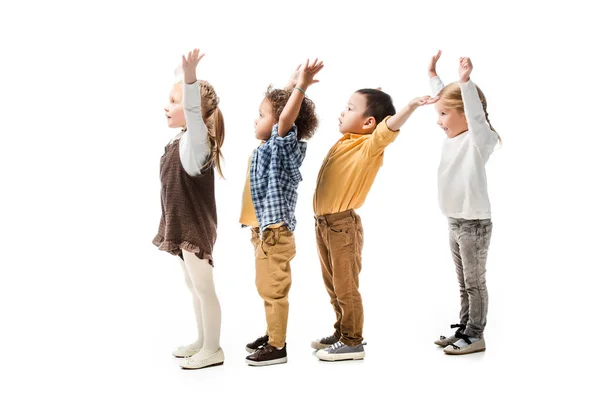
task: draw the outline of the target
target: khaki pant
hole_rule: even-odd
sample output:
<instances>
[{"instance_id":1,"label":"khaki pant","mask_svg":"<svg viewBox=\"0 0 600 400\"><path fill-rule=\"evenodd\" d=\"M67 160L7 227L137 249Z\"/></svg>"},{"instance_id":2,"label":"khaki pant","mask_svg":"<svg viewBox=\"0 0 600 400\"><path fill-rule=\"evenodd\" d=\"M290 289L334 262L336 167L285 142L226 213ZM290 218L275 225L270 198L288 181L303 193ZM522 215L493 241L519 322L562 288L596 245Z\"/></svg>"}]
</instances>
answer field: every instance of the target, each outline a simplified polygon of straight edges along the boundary
<instances>
[{"instance_id":1,"label":"khaki pant","mask_svg":"<svg viewBox=\"0 0 600 400\"><path fill-rule=\"evenodd\" d=\"M315 217L315 226L318 251L320 258L324 282L336 315L335 334L345 345L354 346L361 344L363 340L362 333L364 316L361 296L359 292L359 275L362 265L363 231L360 217L351 209L343 212Z\"/></svg>"},{"instance_id":2,"label":"khaki pant","mask_svg":"<svg viewBox=\"0 0 600 400\"><path fill-rule=\"evenodd\" d=\"M296 254L294 234L285 226L264 229L261 239L258 228L252 228L252 240L255 250L256 272L256 286L259 294L264 301L267 326L267 333L269 337L269 344L276 347L284 347L286 340L286 336L289 306L288 295L291 285L291 275L290 262Z\"/></svg>"}]
</instances>

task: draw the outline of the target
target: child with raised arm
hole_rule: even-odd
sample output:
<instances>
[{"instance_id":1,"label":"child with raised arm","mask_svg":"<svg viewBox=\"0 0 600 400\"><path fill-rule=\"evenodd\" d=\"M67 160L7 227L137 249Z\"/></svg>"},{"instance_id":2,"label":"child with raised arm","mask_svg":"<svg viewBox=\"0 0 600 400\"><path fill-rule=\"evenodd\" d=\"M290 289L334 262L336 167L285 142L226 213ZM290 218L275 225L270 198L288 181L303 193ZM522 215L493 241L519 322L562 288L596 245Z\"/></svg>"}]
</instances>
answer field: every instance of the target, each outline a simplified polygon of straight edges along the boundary
<instances>
[{"instance_id":1,"label":"child with raised arm","mask_svg":"<svg viewBox=\"0 0 600 400\"><path fill-rule=\"evenodd\" d=\"M259 117L255 122L255 135L263 143L252 153L242 203L241 225L251 227L251 240L255 250L256 287L264 303L268 333L246 346L247 351L252 352L247 358L247 364L255 366L273 365L287 362L286 337L289 305L287 296L291 286L290 263L296 253L295 239L293 232L296 226L295 211L298 187L302 177L300 169L306 153L306 140L311 138L317 128L317 119L313 102L304 96L308 87L317 81L313 78L323 67L323 63L316 60L310 64L308 60L299 71L296 84L293 88L282 90L269 88L259 108Z\"/></svg>"},{"instance_id":2,"label":"child with raised arm","mask_svg":"<svg viewBox=\"0 0 600 400\"><path fill-rule=\"evenodd\" d=\"M183 359L179 365L185 369L196 369L224 363L224 353L220 346L221 311L214 284L212 250L217 236L217 217L214 184L215 169L220 173L221 149L225 135L222 115L218 106L219 99L212 85L205 81L197 81L196 68L203 55L196 49L182 57L183 82L177 82L171 91L169 104L164 108L169 127L182 129L166 147L160 162L161 202L162 213L158 231L153 242L159 249L178 256L187 286L192 296L197 328L197 339L192 343L173 350L173 356Z\"/></svg>"},{"instance_id":3,"label":"child with raised arm","mask_svg":"<svg viewBox=\"0 0 600 400\"><path fill-rule=\"evenodd\" d=\"M500 138L489 122L486 97L470 78L473 67L471 60L465 57L459 59L459 81L444 86L436 71L436 65L441 55L440 50L431 60L428 71L432 93L440 98L435 107L438 114L438 124L447 136L444 141L438 173L438 194L441 211L448 218L450 247L457 274L460 291L461 304L458 324L453 324L450 328L458 328L454 334L448 337L442 336L434 343L443 347L446 354L458 355L484 351L486 347L483 335L487 320L488 296L486 281L486 261L492 233L491 210L487 189L487 179L485 166Z\"/></svg>"},{"instance_id":4,"label":"child with raised arm","mask_svg":"<svg viewBox=\"0 0 600 400\"><path fill-rule=\"evenodd\" d=\"M319 359L329 361L355 360L364 358L363 335L363 312L362 299L359 290L359 275L362 265L363 230L361 220L355 210L362 206L383 162L385 148L394 141L403 125L414 111L420 106L433 103L437 100L428 96L413 99L397 113L389 95L378 89L362 89L353 93L339 119L339 132L343 135L334 145L326 156L319 173L313 201L317 246L320 259L323 279L336 316L333 335L312 342L312 347L318 350L316 354Z\"/></svg>"}]
</instances>

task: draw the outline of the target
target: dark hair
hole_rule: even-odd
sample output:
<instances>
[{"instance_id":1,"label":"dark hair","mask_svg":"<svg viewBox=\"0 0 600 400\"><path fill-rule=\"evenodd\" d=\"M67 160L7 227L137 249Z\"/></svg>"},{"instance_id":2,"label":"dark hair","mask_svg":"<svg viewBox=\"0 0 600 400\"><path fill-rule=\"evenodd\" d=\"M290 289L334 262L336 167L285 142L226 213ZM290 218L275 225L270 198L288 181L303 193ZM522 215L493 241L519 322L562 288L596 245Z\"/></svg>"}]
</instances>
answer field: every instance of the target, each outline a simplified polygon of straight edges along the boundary
<instances>
[{"instance_id":1,"label":"dark hair","mask_svg":"<svg viewBox=\"0 0 600 400\"><path fill-rule=\"evenodd\" d=\"M375 89L360 89L355 92L365 96L367 100L367 108L364 114L364 117L374 117L377 125L388 116L396 114L395 108L393 104L391 96L381 90Z\"/></svg>"},{"instance_id":2,"label":"dark hair","mask_svg":"<svg viewBox=\"0 0 600 400\"><path fill-rule=\"evenodd\" d=\"M315 132L318 125L318 119L315 110L315 104L308 98L304 96L298 116L294 122L298 130L297 136L298 140L307 140L311 138ZM265 94L265 98L269 101L272 107L273 116L276 121L278 120L290 97L293 89L275 89L271 86L269 86Z\"/></svg>"}]
</instances>

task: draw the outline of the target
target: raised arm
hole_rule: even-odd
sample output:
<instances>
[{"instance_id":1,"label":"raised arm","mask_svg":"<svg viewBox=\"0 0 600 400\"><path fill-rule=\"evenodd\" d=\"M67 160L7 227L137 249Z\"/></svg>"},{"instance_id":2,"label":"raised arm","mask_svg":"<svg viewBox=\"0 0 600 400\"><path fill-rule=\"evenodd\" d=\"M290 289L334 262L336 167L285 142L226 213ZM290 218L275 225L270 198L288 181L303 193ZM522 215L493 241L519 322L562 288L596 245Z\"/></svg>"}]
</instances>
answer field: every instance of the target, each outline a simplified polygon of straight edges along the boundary
<instances>
[{"instance_id":1,"label":"raised arm","mask_svg":"<svg viewBox=\"0 0 600 400\"><path fill-rule=\"evenodd\" d=\"M201 99L201 95L196 76L196 68L199 62L204 56L197 48L187 54L187 57L182 55L182 68L184 73L183 94L183 106L186 123L186 131L180 140L180 159L185 170L189 175L194 176L199 175L206 160L210 154L210 149L207 138L208 133L206 125L202 118Z\"/></svg>"},{"instance_id":2,"label":"raised arm","mask_svg":"<svg viewBox=\"0 0 600 400\"><path fill-rule=\"evenodd\" d=\"M487 121L483 107L476 86L470 78L473 67L471 60L467 57L461 57L459 63L459 83L461 91L468 128L478 146L482 147L495 144L497 140L497 134L491 130Z\"/></svg>"},{"instance_id":3,"label":"raised arm","mask_svg":"<svg viewBox=\"0 0 600 400\"><path fill-rule=\"evenodd\" d=\"M316 60L310 64L308 59L305 64L298 72L298 80L279 118L278 125L278 135L283 138L291 129L299 113L305 92L312 84L319 82L313 78L324 66L322 61L318 63L318 59L314 59Z\"/></svg>"},{"instance_id":4,"label":"raised arm","mask_svg":"<svg viewBox=\"0 0 600 400\"><path fill-rule=\"evenodd\" d=\"M407 105L390 118L386 120L386 124L389 129L393 131L399 130L418 107L435 103L439 99L436 97L424 96L422 97L418 97L411 100L408 105Z\"/></svg>"},{"instance_id":5,"label":"raised arm","mask_svg":"<svg viewBox=\"0 0 600 400\"><path fill-rule=\"evenodd\" d=\"M437 63L441 56L441 50L438 50L437 54L432 57L429 64L428 69L428 73L430 80L430 87L432 96L437 96L444 87L444 85L442 81L439 77L436 70Z\"/></svg>"}]
</instances>

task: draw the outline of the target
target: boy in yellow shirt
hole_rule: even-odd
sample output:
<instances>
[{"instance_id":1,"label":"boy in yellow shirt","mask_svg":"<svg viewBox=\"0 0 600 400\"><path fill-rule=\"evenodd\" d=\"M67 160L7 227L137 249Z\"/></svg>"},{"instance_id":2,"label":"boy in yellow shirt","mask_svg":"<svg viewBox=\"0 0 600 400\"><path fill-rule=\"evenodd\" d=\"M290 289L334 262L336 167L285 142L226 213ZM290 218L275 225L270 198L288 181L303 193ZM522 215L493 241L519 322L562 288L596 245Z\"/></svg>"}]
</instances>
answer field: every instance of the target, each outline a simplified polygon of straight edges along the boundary
<instances>
[{"instance_id":1,"label":"boy in yellow shirt","mask_svg":"<svg viewBox=\"0 0 600 400\"><path fill-rule=\"evenodd\" d=\"M325 158L319 173L313 201L317 246L321 263L323 279L336 315L334 335L313 341L312 347L318 350L316 354L319 359L329 361L354 360L361 359L365 356L362 333L363 325L363 313L362 300L359 291L359 275L362 265L363 230L361 220L355 210L362 206L383 162L384 149L397 138L400 128L419 106L435 103L438 99L428 96L416 98L396 114L390 95L378 89L360 89L353 94L339 119L339 130L343 135L331 149Z\"/></svg>"}]
</instances>

